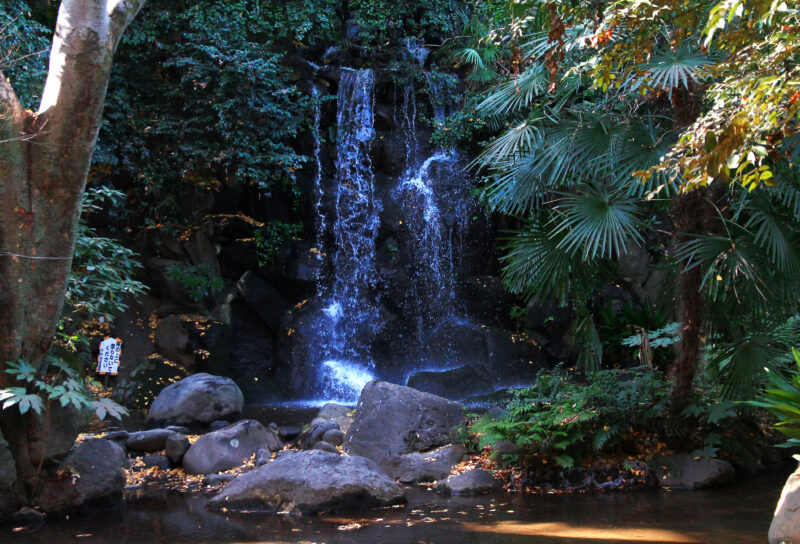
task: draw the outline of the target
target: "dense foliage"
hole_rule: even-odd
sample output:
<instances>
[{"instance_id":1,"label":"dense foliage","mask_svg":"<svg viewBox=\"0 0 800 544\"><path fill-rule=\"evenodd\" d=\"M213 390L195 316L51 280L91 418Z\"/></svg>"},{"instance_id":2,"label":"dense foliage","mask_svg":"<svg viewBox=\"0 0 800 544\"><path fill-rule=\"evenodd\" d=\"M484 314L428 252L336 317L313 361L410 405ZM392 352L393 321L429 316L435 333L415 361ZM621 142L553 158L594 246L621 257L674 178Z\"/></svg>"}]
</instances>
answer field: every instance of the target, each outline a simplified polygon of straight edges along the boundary
<instances>
[{"instance_id":1,"label":"dense foliage","mask_svg":"<svg viewBox=\"0 0 800 544\"><path fill-rule=\"evenodd\" d=\"M725 386L726 397L751 396L763 378L763 368L783 365L796 328L791 318L798 308L800 211L796 206L800 177L790 157L797 153L797 9L782 2L677 2L662 0L598 4L591 2L513 2L487 22L473 19L451 55L456 63L469 67L474 99L442 128L462 132L468 138L486 128L496 131L473 164L486 178L482 197L490 209L511 216L520 228L508 233L504 275L508 288L530 300L551 300L574 310L573 341L582 348L581 362L588 371L602 365L602 294L609 285L622 283L621 262L636 254L663 271L661 293L676 293L677 304L666 307L663 323L630 322L629 333L663 327L671 317L681 323L674 402L678 410L689 401L690 386L700 364L700 355ZM663 307L663 300L640 292L635 302L654 313Z\"/></svg>"}]
</instances>

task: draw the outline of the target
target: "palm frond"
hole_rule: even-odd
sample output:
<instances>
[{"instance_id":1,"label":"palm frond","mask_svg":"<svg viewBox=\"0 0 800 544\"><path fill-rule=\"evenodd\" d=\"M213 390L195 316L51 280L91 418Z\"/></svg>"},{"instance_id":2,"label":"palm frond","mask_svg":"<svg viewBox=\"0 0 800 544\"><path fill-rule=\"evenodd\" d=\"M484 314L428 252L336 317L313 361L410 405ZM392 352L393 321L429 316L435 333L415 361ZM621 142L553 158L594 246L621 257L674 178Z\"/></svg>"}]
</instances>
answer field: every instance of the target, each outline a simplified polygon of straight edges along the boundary
<instances>
[{"instance_id":1,"label":"palm frond","mask_svg":"<svg viewBox=\"0 0 800 544\"><path fill-rule=\"evenodd\" d=\"M531 107L536 100L547 93L549 79L549 75L541 64L536 64L528 68L518 77L510 80L493 89L486 98L478 106L478 110L484 114L500 116L519 113L520 111Z\"/></svg>"},{"instance_id":2,"label":"palm frond","mask_svg":"<svg viewBox=\"0 0 800 544\"><path fill-rule=\"evenodd\" d=\"M556 227L553 233L565 235L558 246L571 253L580 255L583 260L587 261L596 259L613 258L626 253L635 246L643 243L644 239L640 232L644 227L637 204L639 200L619 193L612 193L605 189L587 188L580 192L574 193L558 193L562 196L555 209L559 212L554 220Z\"/></svg>"},{"instance_id":3,"label":"palm frond","mask_svg":"<svg viewBox=\"0 0 800 544\"><path fill-rule=\"evenodd\" d=\"M606 262L597 261L591 269L585 265L579 257L566 251L560 246L565 235L554 232L553 225L541 215L535 219L529 221L524 229L516 231L507 231L504 237L506 254L502 257L504 282L511 292L518 294L524 298L542 300L551 299L563 306L568 303L572 296L587 298L603 281L611 276L610 268Z\"/></svg>"},{"instance_id":4,"label":"palm frond","mask_svg":"<svg viewBox=\"0 0 800 544\"><path fill-rule=\"evenodd\" d=\"M709 56L701 52L693 51L689 46L685 45L674 51L662 49L653 52L650 62L639 67L643 72L643 76L635 80L631 87L632 91L643 85L653 88L668 91L671 98L672 90L682 86L688 89L690 81L698 82L702 69L713 62Z\"/></svg>"}]
</instances>

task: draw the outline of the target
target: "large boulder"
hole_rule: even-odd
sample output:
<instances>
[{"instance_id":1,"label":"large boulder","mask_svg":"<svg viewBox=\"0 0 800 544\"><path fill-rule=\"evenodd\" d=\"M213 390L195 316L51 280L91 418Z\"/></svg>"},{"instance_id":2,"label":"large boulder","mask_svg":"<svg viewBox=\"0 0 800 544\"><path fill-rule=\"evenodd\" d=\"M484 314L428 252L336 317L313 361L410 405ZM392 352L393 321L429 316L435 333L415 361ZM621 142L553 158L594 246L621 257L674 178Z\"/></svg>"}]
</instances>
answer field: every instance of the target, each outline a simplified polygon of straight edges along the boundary
<instances>
[{"instance_id":1,"label":"large boulder","mask_svg":"<svg viewBox=\"0 0 800 544\"><path fill-rule=\"evenodd\" d=\"M393 477L403 476L407 465L403 460L402 456L419 452L425 452L452 443L455 439L456 428L464 422L462 404L407 387L374 380L366 385L361 393L353 423L346 435L344 446L348 454L364 456L374 461Z\"/></svg>"},{"instance_id":2,"label":"large boulder","mask_svg":"<svg viewBox=\"0 0 800 544\"><path fill-rule=\"evenodd\" d=\"M784 542L800 542L800 466L788 478L783 489L774 514L774 517L770 526L768 536L770 544L778 544Z\"/></svg>"},{"instance_id":3,"label":"large boulder","mask_svg":"<svg viewBox=\"0 0 800 544\"><path fill-rule=\"evenodd\" d=\"M224 428L201 436L186 452L183 458L183 469L190 474L208 474L227 470L240 465L260 449L267 449L274 452L282 448L282 444L274 431L265 427L255 420L243 420Z\"/></svg>"},{"instance_id":4,"label":"large boulder","mask_svg":"<svg viewBox=\"0 0 800 544\"><path fill-rule=\"evenodd\" d=\"M64 466L69 467L72 473L78 477L75 484L75 488L79 493L82 502L121 493L126 481L125 469L130 465L123 448L116 443L105 439L93 439L79 443L64 461Z\"/></svg>"},{"instance_id":5,"label":"large boulder","mask_svg":"<svg viewBox=\"0 0 800 544\"><path fill-rule=\"evenodd\" d=\"M157 424L180 424L185 425L199 423L207 424L215 420L240 414L245 400L238 386L229 378L200 373L188 377L170 385L161 391L148 412L148 421Z\"/></svg>"},{"instance_id":6,"label":"large boulder","mask_svg":"<svg viewBox=\"0 0 800 544\"><path fill-rule=\"evenodd\" d=\"M730 483L735 479L735 469L728 461L717 459L696 458L686 454L675 454L661 457L654 459L652 465L660 486L678 489L696 489L710 487Z\"/></svg>"},{"instance_id":7,"label":"large boulder","mask_svg":"<svg viewBox=\"0 0 800 544\"><path fill-rule=\"evenodd\" d=\"M282 455L273 462L244 474L226 486L223 492L210 500L208 506L213 509L242 510L256 510L272 512L289 512L299 514L312 514L364 509L405 503L404 491L396 482L383 473L377 465L368 459L357 456L344 456L317 450Z\"/></svg>"}]
</instances>

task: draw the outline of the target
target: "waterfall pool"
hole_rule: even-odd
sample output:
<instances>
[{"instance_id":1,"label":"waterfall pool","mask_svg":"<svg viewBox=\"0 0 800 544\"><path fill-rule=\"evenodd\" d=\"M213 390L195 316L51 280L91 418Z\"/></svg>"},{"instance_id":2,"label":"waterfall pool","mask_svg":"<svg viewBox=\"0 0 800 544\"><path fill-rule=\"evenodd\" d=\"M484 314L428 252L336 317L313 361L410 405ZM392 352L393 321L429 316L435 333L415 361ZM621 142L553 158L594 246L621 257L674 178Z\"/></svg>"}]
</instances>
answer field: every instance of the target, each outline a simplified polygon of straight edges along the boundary
<instances>
[{"instance_id":1,"label":"waterfall pool","mask_svg":"<svg viewBox=\"0 0 800 544\"><path fill-rule=\"evenodd\" d=\"M782 485L791 468L787 467L721 489L689 492L644 491L598 495L555 495L535 496L503 493L471 498L441 496L425 487L409 488L407 506L365 512L352 515L299 518L256 514L234 516L209 512L205 507L208 498L197 494L161 494L156 490L141 498L93 508L68 519L50 519L37 530L13 533L11 527L0 528L0 541L10 544L103 543L123 544L224 543L312 543L341 544L350 543L503 544L526 543L534 544L691 543L750 544L765 542L770 519Z\"/></svg>"}]
</instances>

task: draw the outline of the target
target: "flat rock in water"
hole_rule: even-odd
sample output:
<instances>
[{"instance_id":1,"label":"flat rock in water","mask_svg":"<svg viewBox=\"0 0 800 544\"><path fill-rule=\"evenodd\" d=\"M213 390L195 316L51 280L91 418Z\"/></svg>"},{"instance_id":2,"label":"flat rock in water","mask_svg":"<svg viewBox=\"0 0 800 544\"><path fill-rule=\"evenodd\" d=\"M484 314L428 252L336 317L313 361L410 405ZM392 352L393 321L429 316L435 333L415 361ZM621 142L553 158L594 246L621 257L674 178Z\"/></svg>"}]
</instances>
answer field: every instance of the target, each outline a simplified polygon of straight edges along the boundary
<instances>
[{"instance_id":1,"label":"flat rock in water","mask_svg":"<svg viewBox=\"0 0 800 544\"><path fill-rule=\"evenodd\" d=\"M466 472L450 476L444 480L437 482L435 487L439 491L456 495L474 495L486 493L496 490L500 488L500 483L487 471L480 469L474 469Z\"/></svg>"},{"instance_id":2,"label":"flat rock in water","mask_svg":"<svg viewBox=\"0 0 800 544\"><path fill-rule=\"evenodd\" d=\"M255 420L242 420L223 429L201 436L188 450L183 458L183 469L190 474L208 474L227 470L242 464L260 449L267 448L270 443L278 439L276 434Z\"/></svg>"},{"instance_id":3,"label":"flat rock in water","mask_svg":"<svg viewBox=\"0 0 800 544\"><path fill-rule=\"evenodd\" d=\"M790 475L785 484L776 508L773 519L770 526L768 536L770 544L774 544L800 542L800 466L795 472Z\"/></svg>"},{"instance_id":4,"label":"flat rock in water","mask_svg":"<svg viewBox=\"0 0 800 544\"><path fill-rule=\"evenodd\" d=\"M143 452L152 452L164 450L167 438L177 433L166 429L151 429L153 430L140 431L130 434L126 442L126 447L131 450Z\"/></svg>"},{"instance_id":5,"label":"flat rock in water","mask_svg":"<svg viewBox=\"0 0 800 544\"><path fill-rule=\"evenodd\" d=\"M460 462L465 454L464 446L450 444L427 452L414 452L409 454L399 455L385 461L387 474L397 479L402 483L419 483L436 481L447 477L450 473L452 467Z\"/></svg>"},{"instance_id":6,"label":"flat rock in water","mask_svg":"<svg viewBox=\"0 0 800 544\"><path fill-rule=\"evenodd\" d=\"M695 458L686 454L676 454L660 457L654 459L651 465L656 475L660 487L668 487L678 489L698 489L731 483L735 478L735 469L728 461L717 459Z\"/></svg>"},{"instance_id":7,"label":"flat rock in water","mask_svg":"<svg viewBox=\"0 0 800 544\"><path fill-rule=\"evenodd\" d=\"M207 424L213 421L240 414L244 404L243 394L238 386L229 378L202 373L190 376L168 386L161 391L151 406L148 415L148 421L158 424L168 424L189 425L197 423Z\"/></svg>"},{"instance_id":8,"label":"flat rock in water","mask_svg":"<svg viewBox=\"0 0 800 544\"><path fill-rule=\"evenodd\" d=\"M366 385L361 393L353 423L346 434L344 448L349 454L364 456L374 461L395 478L410 478L414 481L423 476L439 479L442 475L415 473L411 470L415 465L419 466L425 460L414 456L404 460L402 456L418 452L425 452L455 442L456 428L465 421L462 405L444 398L386 382L375 380Z\"/></svg>"},{"instance_id":9,"label":"flat rock in water","mask_svg":"<svg viewBox=\"0 0 800 544\"><path fill-rule=\"evenodd\" d=\"M374 463L366 458L355 456L342 456L326 452L313 450L282 455L271 463L243 474L226 486L222 493L212 498L208 504L209 509L236 511L249 510L306 514L360 510L405 503L404 490Z\"/></svg>"},{"instance_id":10,"label":"flat rock in water","mask_svg":"<svg viewBox=\"0 0 800 544\"><path fill-rule=\"evenodd\" d=\"M163 455L153 454L142 456L142 460L146 468L154 467L163 470L168 470L170 465L170 460L167 456Z\"/></svg>"}]
</instances>

